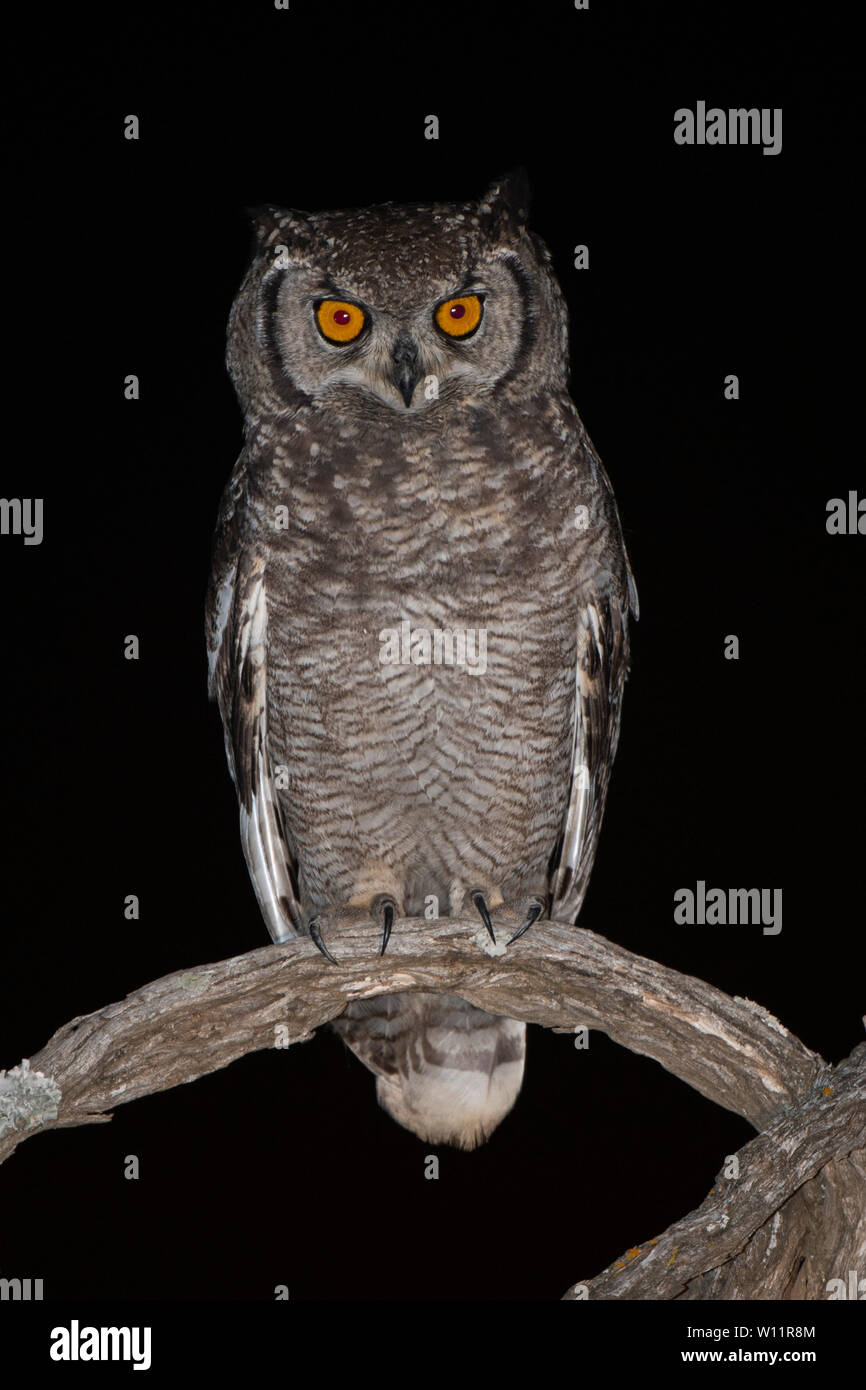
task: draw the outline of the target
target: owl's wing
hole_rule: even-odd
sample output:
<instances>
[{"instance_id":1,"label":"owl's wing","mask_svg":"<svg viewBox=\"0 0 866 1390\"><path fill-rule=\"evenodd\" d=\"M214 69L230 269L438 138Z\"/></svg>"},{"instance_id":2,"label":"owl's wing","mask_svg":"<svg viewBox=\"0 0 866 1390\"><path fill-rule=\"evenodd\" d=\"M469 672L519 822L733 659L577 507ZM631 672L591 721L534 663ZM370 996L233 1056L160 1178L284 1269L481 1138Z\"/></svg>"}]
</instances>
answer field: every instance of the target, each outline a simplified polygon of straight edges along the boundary
<instances>
[{"instance_id":1,"label":"owl's wing","mask_svg":"<svg viewBox=\"0 0 866 1390\"><path fill-rule=\"evenodd\" d=\"M267 747L267 613L264 559L239 543L237 503L241 488L236 474L226 491L216 533L207 607L209 694L218 702L224 725L227 761L238 794L242 845L253 886L270 934L275 943L299 934L301 917L297 889L297 870L286 840Z\"/></svg>"},{"instance_id":2,"label":"owl's wing","mask_svg":"<svg viewBox=\"0 0 866 1390\"><path fill-rule=\"evenodd\" d=\"M628 669L629 649L629 611L637 618L639 612L637 591L622 536L618 515L613 503L612 526L624 566L622 585L593 595L578 611L576 688L571 780L560 853L551 881L552 899L550 915L554 920L575 921L582 906L596 852L611 770L619 739L622 699ZM596 457L593 461L608 490L610 486Z\"/></svg>"}]
</instances>

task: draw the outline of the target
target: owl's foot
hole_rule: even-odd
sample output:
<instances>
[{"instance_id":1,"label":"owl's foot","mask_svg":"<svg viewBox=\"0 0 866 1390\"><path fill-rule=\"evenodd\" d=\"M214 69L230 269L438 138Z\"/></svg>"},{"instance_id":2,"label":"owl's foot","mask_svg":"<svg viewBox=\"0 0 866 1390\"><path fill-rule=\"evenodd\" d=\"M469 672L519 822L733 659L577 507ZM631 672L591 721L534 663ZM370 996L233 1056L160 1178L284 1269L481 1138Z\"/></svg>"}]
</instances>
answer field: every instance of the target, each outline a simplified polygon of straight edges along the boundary
<instances>
[{"instance_id":1,"label":"owl's foot","mask_svg":"<svg viewBox=\"0 0 866 1390\"><path fill-rule=\"evenodd\" d=\"M397 901L387 893L374 897L368 909L361 906L349 906L325 909L309 922L307 930L318 950L332 963L338 963L326 946L323 936L323 930L326 926L329 933L357 926L367 926L373 919L381 928L380 955L384 955L391 933L394 920L399 911Z\"/></svg>"},{"instance_id":2,"label":"owl's foot","mask_svg":"<svg viewBox=\"0 0 866 1390\"><path fill-rule=\"evenodd\" d=\"M470 894L472 902L479 914L486 929L492 940L496 945L493 917L505 917L512 925L515 920L521 923L518 929L509 939L505 945L510 945L525 933L546 910L546 900L537 896L532 896L517 905L517 909L511 909L504 903L492 909L492 914L484 893L476 889Z\"/></svg>"}]
</instances>

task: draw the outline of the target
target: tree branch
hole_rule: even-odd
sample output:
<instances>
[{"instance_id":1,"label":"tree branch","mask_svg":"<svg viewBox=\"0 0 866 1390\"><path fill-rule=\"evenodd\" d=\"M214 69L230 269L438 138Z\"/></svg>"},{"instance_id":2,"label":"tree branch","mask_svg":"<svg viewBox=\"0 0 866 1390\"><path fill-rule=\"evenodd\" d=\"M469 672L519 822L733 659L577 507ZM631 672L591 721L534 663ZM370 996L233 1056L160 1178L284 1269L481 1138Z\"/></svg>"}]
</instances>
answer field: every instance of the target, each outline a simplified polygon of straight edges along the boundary
<instances>
[{"instance_id":1,"label":"tree branch","mask_svg":"<svg viewBox=\"0 0 866 1390\"><path fill-rule=\"evenodd\" d=\"M642 1250L632 1252L566 1298L647 1298L780 1296L742 1293L745 1273L792 1287L803 1264L769 1259L780 1246L778 1220L805 1239L812 1180L823 1170L839 1210L866 1210L863 1164L854 1151L866 1145L864 1126L865 1044L835 1071L760 1006L622 949L587 930L552 922L539 923L512 948L493 946L477 922L447 919L405 919L395 925L387 956L380 958L375 927L346 930L330 944L340 963L328 964L307 937L163 977L109 1006L62 1026L13 1084L26 1095L36 1072L52 1079L29 1115L13 1108L15 1126L0 1137L0 1163L30 1134L55 1127L104 1122L115 1106L206 1075L255 1050L309 1040L317 1028L339 1016L349 1002L382 994L419 990L456 995L488 1012L570 1033L582 1026L599 1029L630 1050L650 1057L710 1099L766 1130L739 1154L742 1177L734 1183L720 1177L703 1206ZM856 1248L860 1224L847 1222L855 1237L835 1242L836 1253Z\"/></svg>"},{"instance_id":2,"label":"tree branch","mask_svg":"<svg viewBox=\"0 0 866 1390\"><path fill-rule=\"evenodd\" d=\"M735 1159L736 1178L727 1179L723 1169L702 1205L645 1246L633 1248L596 1277L568 1289L565 1300L655 1299L782 1298L826 1297L827 1270L845 1276L850 1268L863 1271L866 1252L866 1214L863 1154L851 1156L860 1167L860 1204L852 1203L844 1221L822 1222L814 1231L821 1239L823 1258L801 1282L801 1292L791 1291L807 1255L806 1245L813 1234L813 1223L805 1219L800 1188L824 1168L825 1216L833 1204L825 1200L828 1186L833 1193L856 1176L854 1169L831 1162L866 1146L866 1046L864 1042L802 1103L741 1149ZM717 1278L700 1283L697 1277L713 1271Z\"/></svg>"}]
</instances>

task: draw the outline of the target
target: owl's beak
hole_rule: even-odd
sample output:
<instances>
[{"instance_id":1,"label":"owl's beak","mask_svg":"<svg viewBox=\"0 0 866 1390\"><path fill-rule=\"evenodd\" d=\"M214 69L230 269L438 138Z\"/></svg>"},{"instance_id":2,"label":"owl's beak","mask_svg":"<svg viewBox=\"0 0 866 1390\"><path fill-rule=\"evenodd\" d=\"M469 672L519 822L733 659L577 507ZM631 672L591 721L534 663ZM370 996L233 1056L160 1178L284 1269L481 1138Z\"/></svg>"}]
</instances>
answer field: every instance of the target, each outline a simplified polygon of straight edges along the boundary
<instances>
[{"instance_id":1,"label":"owl's beak","mask_svg":"<svg viewBox=\"0 0 866 1390\"><path fill-rule=\"evenodd\" d=\"M407 408L411 405L413 393L421 375L418 364L418 350L414 340L407 338L400 338L395 342L392 352L392 367L391 380L400 393Z\"/></svg>"}]
</instances>

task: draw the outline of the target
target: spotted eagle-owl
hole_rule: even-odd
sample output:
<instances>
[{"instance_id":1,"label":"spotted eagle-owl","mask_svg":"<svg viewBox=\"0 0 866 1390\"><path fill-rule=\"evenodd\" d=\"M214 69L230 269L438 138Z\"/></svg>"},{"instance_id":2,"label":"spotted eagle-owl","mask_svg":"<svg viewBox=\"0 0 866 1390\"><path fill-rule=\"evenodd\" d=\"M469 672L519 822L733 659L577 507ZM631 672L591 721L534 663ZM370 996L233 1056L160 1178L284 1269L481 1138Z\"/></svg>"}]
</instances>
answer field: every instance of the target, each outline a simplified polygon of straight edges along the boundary
<instances>
[{"instance_id":1,"label":"spotted eagle-owl","mask_svg":"<svg viewBox=\"0 0 866 1390\"><path fill-rule=\"evenodd\" d=\"M575 921L588 885L617 741L628 658L628 616L638 602L610 484L567 391L567 321L563 298L542 241L526 228L526 185L520 174L496 182L477 203L372 207L310 214L267 207L256 213L257 245L230 316L227 363L244 413L245 444L221 501L208 605L210 693L219 703L238 798L244 852L262 913L275 943L305 932L333 960L344 924L375 919L384 951L395 917L471 913L509 944L542 915ZM426 1140L471 1148L485 1140L516 1101L524 1070L525 1024L483 1012L456 997L414 992L353 1003L334 1027L376 1078L379 1101L398 1122Z\"/></svg>"}]
</instances>

